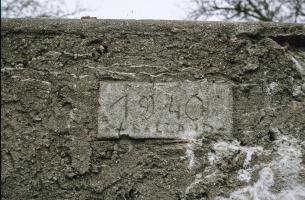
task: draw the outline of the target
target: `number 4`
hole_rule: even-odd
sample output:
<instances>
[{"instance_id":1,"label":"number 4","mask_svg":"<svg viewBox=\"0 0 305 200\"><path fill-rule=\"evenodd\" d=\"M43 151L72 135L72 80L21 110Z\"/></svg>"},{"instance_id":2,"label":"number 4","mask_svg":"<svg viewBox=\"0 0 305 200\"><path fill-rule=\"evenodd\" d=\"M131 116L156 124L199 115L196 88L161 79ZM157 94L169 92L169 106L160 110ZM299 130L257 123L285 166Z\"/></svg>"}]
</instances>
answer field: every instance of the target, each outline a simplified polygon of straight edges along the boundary
<instances>
[{"instance_id":1,"label":"number 4","mask_svg":"<svg viewBox=\"0 0 305 200\"><path fill-rule=\"evenodd\" d=\"M177 119L180 119L180 104L176 104L175 105L173 96L170 97L169 112L171 113L175 113L177 117Z\"/></svg>"}]
</instances>

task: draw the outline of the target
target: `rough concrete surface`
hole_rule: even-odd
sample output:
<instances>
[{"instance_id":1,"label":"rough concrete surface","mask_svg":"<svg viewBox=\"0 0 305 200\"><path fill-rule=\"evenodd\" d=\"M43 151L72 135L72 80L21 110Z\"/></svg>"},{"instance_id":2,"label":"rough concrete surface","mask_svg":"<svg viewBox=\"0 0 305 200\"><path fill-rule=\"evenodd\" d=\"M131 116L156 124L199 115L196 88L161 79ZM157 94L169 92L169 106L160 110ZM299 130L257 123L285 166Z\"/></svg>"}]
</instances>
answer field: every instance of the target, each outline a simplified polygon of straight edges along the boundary
<instances>
[{"instance_id":1,"label":"rough concrete surface","mask_svg":"<svg viewBox=\"0 0 305 200\"><path fill-rule=\"evenodd\" d=\"M2 199L85 199L89 200L134 199L213 199L220 200L229 199L278 200L292 199L301 200L305 198L305 24L188 22L176 21L141 21L95 20L1 19L1 26L1 165L1 181ZM178 135L169 125L161 131L162 135L150 138L146 128L131 128L127 127L155 124L160 118L192 127L194 134L184 134L180 137L168 137L167 132ZM226 128L212 131L194 126L206 124L209 119L201 119L209 104L215 105L223 113L218 123ZM157 98L159 107L154 118L148 122L141 121L149 118L152 109L149 88L150 84L163 86ZM132 95L132 99L141 98L126 105L130 110L133 104L144 118L140 118L135 110L130 114L129 121L116 121L117 116L124 119L126 108L123 99L116 101L118 94ZM196 89L200 82L206 91L218 84L228 87L229 91L219 93L219 103L212 94L204 99L201 95L201 89ZM114 137L108 137L103 127L108 122L120 127L108 127L110 131L128 130L126 134L118 134ZM107 105L123 106L120 115L106 109ZM180 112L179 105L189 105L186 97L193 97L189 107ZM102 89L106 83L113 86L113 93ZM228 106L222 111L220 102L227 102ZM183 88L185 83L189 84L190 94ZM178 95L178 101L171 101L171 95ZM170 89L174 83L182 83L175 89ZM128 84L132 89L122 89ZM186 119L185 112L192 114ZM171 110L172 117L165 110ZM182 117L177 121L178 113Z\"/></svg>"}]
</instances>

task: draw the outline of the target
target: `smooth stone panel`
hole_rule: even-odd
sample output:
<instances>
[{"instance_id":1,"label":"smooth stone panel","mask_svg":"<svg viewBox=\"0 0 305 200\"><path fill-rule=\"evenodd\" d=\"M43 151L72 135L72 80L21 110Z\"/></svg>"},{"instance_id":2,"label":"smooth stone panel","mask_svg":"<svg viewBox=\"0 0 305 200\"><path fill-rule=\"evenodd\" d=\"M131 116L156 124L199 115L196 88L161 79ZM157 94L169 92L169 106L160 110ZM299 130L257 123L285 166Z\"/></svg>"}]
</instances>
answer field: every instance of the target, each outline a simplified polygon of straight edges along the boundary
<instances>
[{"instance_id":1,"label":"smooth stone panel","mask_svg":"<svg viewBox=\"0 0 305 200\"><path fill-rule=\"evenodd\" d=\"M112 82L100 82L100 93L99 100L100 106L99 111L99 129L98 138L118 138L124 135L134 138L154 138L177 139L192 139L197 138L207 133L230 133L232 128L232 107L233 103L231 86L227 83L212 83L205 80L201 81L192 81L155 83L139 82L122 82L118 81Z\"/></svg>"}]
</instances>

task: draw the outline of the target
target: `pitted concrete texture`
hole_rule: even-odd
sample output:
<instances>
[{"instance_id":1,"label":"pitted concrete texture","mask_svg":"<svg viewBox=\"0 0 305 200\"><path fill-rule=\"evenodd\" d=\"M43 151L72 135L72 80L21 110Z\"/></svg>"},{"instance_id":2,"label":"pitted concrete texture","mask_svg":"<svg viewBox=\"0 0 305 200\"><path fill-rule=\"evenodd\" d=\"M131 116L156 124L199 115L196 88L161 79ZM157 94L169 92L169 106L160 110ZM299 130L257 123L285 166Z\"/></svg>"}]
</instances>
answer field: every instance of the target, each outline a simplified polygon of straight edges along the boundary
<instances>
[{"instance_id":1,"label":"pitted concrete texture","mask_svg":"<svg viewBox=\"0 0 305 200\"><path fill-rule=\"evenodd\" d=\"M102 199L106 200L119 199L219 199L264 199L268 200L283 199L305 200L305 72L305 24L241 23L162 21L131 21L86 19L82 20L18 19L1 19L1 88L2 92L1 133L1 181L2 199Z\"/></svg>"}]
</instances>

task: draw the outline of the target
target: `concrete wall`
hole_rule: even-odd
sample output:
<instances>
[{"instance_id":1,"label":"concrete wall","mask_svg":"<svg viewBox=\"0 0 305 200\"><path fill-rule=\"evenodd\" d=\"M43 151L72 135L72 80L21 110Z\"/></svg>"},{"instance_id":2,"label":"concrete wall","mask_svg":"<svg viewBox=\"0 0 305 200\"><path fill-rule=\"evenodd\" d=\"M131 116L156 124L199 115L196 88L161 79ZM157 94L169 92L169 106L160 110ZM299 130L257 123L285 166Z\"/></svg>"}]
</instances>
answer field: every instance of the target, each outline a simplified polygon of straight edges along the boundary
<instances>
[{"instance_id":1,"label":"concrete wall","mask_svg":"<svg viewBox=\"0 0 305 200\"><path fill-rule=\"evenodd\" d=\"M1 89L2 93L1 132L1 179L2 199L186 199L305 199L305 24L243 23L226 23L159 21L75 20L13 20L1 19Z\"/></svg>"}]
</instances>

